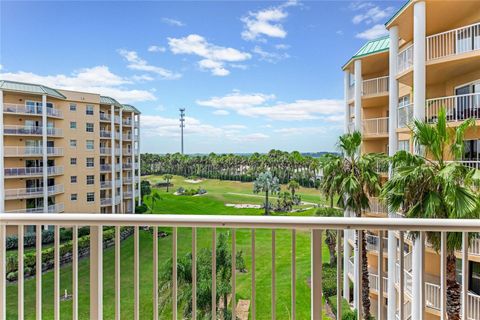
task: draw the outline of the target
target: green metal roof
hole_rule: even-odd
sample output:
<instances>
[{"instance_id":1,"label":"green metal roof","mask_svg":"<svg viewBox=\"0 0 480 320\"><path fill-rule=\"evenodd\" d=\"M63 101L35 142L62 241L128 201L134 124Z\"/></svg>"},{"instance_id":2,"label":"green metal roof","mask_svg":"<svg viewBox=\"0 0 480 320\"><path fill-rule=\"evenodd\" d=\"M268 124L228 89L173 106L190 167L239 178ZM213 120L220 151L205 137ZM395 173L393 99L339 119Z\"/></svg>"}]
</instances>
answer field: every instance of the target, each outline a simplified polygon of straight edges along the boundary
<instances>
[{"instance_id":1,"label":"green metal roof","mask_svg":"<svg viewBox=\"0 0 480 320\"><path fill-rule=\"evenodd\" d=\"M114 105L120 108L123 108L122 104L121 104L116 100L113 98L106 96L100 96L100 104L109 105Z\"/></svg>"},{"instance_id":2,"label":"green metal roof","mask_svg":"<svg viewBox=\"0 0 480 320\"><path fill-rule=\"evenodd\" d=\"M384 52L389 50L389 37L388 35L377 39L371 40L364 44L357 52L354 56L348 60L342 68L343 69L353 60L366 56L378 53Z\"/></svg>"},{"instance_id":3,"label":"green metal roof","mask_svg":"<svg viewBox=\"0 0 480 320\"><path fill-rule=\"evenodd\" d=\"M33 94L37 94L41 95L45 94L49 96L61 99L66 99L66 97L58 91L54 89L41 85L19 82L4 80L0 80L0 90L20 92L28 93Z\"/></svg>"},{"instance_id":4,"label":"green metal roof","mask_svg":"<svg viewBox=\"0 0 480 320\"><path fill-rule=\"evenodd\" d=\"M129 104L123 104L123 111L132 112L139 114L141 113L137 108Z\"/></svg>"}]
</instances>

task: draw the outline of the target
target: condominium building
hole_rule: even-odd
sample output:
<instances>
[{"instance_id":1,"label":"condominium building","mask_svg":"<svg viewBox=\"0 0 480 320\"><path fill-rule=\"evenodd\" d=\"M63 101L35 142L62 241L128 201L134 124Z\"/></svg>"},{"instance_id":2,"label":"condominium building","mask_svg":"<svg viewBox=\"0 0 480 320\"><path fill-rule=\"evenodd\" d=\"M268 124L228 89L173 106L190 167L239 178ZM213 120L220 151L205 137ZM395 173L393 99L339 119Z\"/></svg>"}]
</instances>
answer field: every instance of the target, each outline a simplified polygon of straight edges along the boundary
<instances>
[{"instance_id":1,"label":"condominium building","mask_svg":"<svg viewBox=\"0 0 480 320\"><path fill-rule=\"evenodd\" d=\"M414 0L406 3L386 24L389 36L367 42L344 66L345 132L360 131L363 137L362 152L381 152L392 155L399 150L415 152L408 124L415 118L434 124L441 108L446 108L448 124L453 127L472 117L476 119L476 126L467 130L465 141L465 150L462 161L469 166L480 168L480 1L452 1ZM382 235L372 233L367 235L368 258L372 307L376 315L381 310L384 319L395 319L401 309L406 319L409 315L414 319L438 319L443 301L440 283L442 274L440 254L419 240L412 241L405 237L403 247L399 245L401 234L390 232L388 236L388 246L383 246ZM460 284L467 284L468 292L463 298L468 299L467 319L480 319L480 244L477 240L470 244L466 274L460 269L462 256L458 253ZM344 245L345 254L344 297L350 300L349 283L358 284L360 275L353 232L347 232ZM398 217L397 213L388 211L377 199L371 199L371 206L364 216L383 217ZM402 279L405 293L401 300L398 293ZM397 297L378 302L379 291L385 292L379 296ZM354 293L353 304L358 306L358 298ZM384 180L389 177L384 171ZM402 307L400 301L405 303Z\"/></svg>"},{"instance_id":2,"label":"condominium building","mask_svg":"<svg viewBox=\"0 0 480 320\"><path fill-rule=\"evenodd\" d=\"M0 180L0 212L23 213L131 213L135 211L134 199L140 196L140 169L139 138L140 112L133 106L120 103L113 98L90 93L54 89L41 85L0 80L0 127L4 136L0 140L0 172L4 173Z\"/></svg>"}]
</instances>

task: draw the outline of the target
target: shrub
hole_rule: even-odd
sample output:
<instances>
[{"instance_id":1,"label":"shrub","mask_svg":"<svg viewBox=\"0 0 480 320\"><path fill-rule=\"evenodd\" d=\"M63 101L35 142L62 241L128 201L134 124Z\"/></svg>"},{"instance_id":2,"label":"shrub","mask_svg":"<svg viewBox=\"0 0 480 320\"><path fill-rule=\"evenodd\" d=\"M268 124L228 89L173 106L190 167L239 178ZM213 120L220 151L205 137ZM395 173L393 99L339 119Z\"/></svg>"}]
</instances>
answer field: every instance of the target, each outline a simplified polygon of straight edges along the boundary
<instances>
[{"instance_id":1,"label":"shrub","mask_svg":"<svg viewBox=\"0 0 480 320\"><path fill-rule=\"evenodd\" d=\"M176 190L177 194L182 195L185 193L185 189L182 187L180 187Z\"/></svg>"},{"instance_id":2,"label":"shrub","mask_svg":"<svg viewBox=\"0 0 480 320\"><path fill-rule=\"evenodd\" d=\"M337 276L336 267L329 266L331 265L329 264L323 264L322 283L322 287L324 296L327 298L336 295L337 291L337 281L336 283Z\"/></svg>"},{"instance_id":3,"label":"shrub","mask_svg":"<svg viewBox=\"0 0 480 320\"><path fill-rule=\"evenodd\" d=\"M356 312L350 308L348 301L342 298L342 320L356 320ZM327 301L334 315L337 315L337 297L338 296L334 295L332 296L327 298Z\"/></svg>"},{"instance_id":4,"label":"shrub","mask_svg":"<svg viewBox=\"0 0 480 320\"><path fill-rule=\"evenodd\" d=\"M316 217L317 216L332 217L336 217L343 216L343 213L341 209L326 207L318 207L315 212Z\"/></svg>"},{"instance_id":5,"label":"shrub","mask_svg":"<svg viewBox=\"0 0 480 320\"><path fill-rule=\"evenodd\" d=\"M6 279L11 282L12 281L16 281L18 278L18 271L13 271L15 272L11 272L7 274Z\"/></svg>"},{"instance_id":6,"label":"shrub","mask_svg":"<svg viewBox=\"0 0 480 320\"><path fill-rule=\"evenodd\" d=\"M198 190L198 194L206 194L207 192L207 190L203 188L199 188Z\"/></svg>"},{"instance_id":7,"label":"shrub","mask_svg":"<svg viewBox=\"0 0 480 320\"><path fill-rule=\"evenodd\" d=\"M137 206L135 208L135 213L137 213L141 214L147 212L148 210L147 206L145 204L141 204L143 205Z\"/></svg>"}]
</instances>

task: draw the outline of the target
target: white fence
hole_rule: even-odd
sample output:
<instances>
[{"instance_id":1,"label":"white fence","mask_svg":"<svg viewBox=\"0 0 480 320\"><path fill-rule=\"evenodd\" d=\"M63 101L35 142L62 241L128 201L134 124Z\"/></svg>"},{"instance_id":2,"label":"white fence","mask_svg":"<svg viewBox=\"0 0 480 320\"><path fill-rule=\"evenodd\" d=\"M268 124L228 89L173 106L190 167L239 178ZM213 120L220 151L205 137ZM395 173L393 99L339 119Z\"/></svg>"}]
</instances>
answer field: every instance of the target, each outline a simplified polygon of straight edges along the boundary
<instances>
[{"instance_id":1,"label":"white fence","mask_svg":"<svg viewBox=\"0 0 480 320\"><path fill-rule=\"evenodd\" d=\"M473 51L480 49L480 23L476 23L471 25L455 29L426 37L426 61L439 59Z\"/></svg>"},{"instance_id":2,"label":"white fence","mask_svg":"<svg viewBox=\"0 0 480 320\"><path fill-rule=\"evenodd\" d=\"M364 80L363 82L363 86L362 95L365 96L370 96L374 95L387 94L389 89L388 87L389 83L389 77L387 76L382 76L384 77L380 77L372 79Z\"/></svg>"},{"instance_id":3,"label":"white fence","mask_svg":"<svg viewBox=\"0 0 480 320\"><path fill-rule=\"evenodd\" d=\"M403 128L408 126L413 120L413 105L411 102L410 104L399 106L397 115L397 120L398 128Z\"/></svg>"},{"instance_id":4,"label":"white fence","mask_svg":"<svg viewBox=\"0 0 480 320\"><path fill-rule=\"evenodd\" d=\"M376 118L363 120L363 134L366 136L373 136L388 135L388 117L384 117L380 118Z\"/></svg>"},{"instance_id":5,"label":"white fence","mask_svg":"<svg viewBox=\"0 0 480 320\"><path fill-rule=\"evenodd\" d=\"M451 122L462 121L471 118L480 119L480 93L472 93L470 94L458 95L436 98L426 100L426 121L430 123L436 122L439 113L441 109L445 109L447 117L447 121Z\"/></svg>"},{"instance_id":6,"label":"white fence","mask_svg":"<svg viewBox=\"0 0 480 320\"><path fill-rule=\"evenodd\" d=\"M398 53L397 68L397 73L399 74L406 71L411 68L413 67L413 44L405 48L401 51Z\"/></svg>"}]
</instances>

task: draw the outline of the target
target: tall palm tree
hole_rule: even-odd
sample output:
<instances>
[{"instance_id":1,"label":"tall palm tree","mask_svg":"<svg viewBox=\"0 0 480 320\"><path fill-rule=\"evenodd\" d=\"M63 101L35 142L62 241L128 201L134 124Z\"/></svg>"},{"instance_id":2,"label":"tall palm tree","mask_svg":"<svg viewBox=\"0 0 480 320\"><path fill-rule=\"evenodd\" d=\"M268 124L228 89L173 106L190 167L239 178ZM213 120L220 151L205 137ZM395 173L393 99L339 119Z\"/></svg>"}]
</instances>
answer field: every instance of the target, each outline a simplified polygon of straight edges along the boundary
<instances>
[{"instance_id":1,"label":"tall palm tree","mask_svg":"<svg viewBox=\"0 0 480 320\"><path fill-rule=\"evenodd\" d=\"M145 197L146 200L145 203L149 209L150 213L154 213L155 207L156 209L156 204L157 202L162 200L161 196L155 191L152 192L152 193L146 196Z\"/></svg>"},{"instance_id":2,"label":"tall palm tree","mask_svg":"<svg viewBox=\"0 0 480 320\"><path fill-rule=\"evenodd\" d=\"M377 161L383 157L381 154L361 154L360 150L362 138L360 132L355 132L339 136L338 147L344 156L332 155L331 157L332 165L338 168L337 174L333 177L332 183L338 186L338 205L350 211L354 212L356 217L361 217L362 211L369 208L369 197L377 195L380 191L380 176L375 170ZM370 308L370 291L366 243L365 231L360 231L362 235L362 243L358 243L358 238L356 243L362 257L362 267L361 271L362 281L362 298L363 314L366 319L370 319L371 315Z\"/></svg>"},{"instance_id":3,"label":"tall palm tree","mask_svg":"<svg viewBox=\"0 0 480 320\"><path fill-rule=\"evenodd\" d=\"M269 202L269 194L274 194L280 192L280 187L278 179L272 175L271 171L267 171L260 174L254 182L253 188L254 186L253 192L256 193L262 192L265 193L265 215L268 215L270 207Z\"/></svg>"},{"instance_id":4,"label":"tall palm tree","mask_svg":"<svg viewBox=\"0 0 480 320\"><path fill-rule=\"evenodd\" d=\"M167 183L166 187L166 191L168 194L169 190L170 181L173 177L173 175L172 174L165 174L163 177L163 178L166 182Z\"/></svg>"},{"instance_id":5,"label":"tall palm tree","mask_svg":"<svg viewBox=\"0 0 480 320\"><path fill-rule=\"evenodd\" d=\"M416 154L411 154L405 151L399 151L392 158L392 164L393 174L382 190L382 196L386 201L390 209L394 211L402 211L408 218L453 218L460 219L480 217L479 206L479 195L474 193L473 184L480 179L480 171L470 169L458 162L450 162L446 160L460 160L463 154L465 131L475 123L472 119L465 121L457 127L451 127L447 126L445 110L440 110L436 125L431 125L415 119L412 126L414 146L420 151ZM456 260L455 251L462 247L461 234L457 233L448 233L447 240L447 309L448 319L460 320L460 287L456 277ZM437 250L441 247L439 233L427 233L427 238Z\"/></svg>"},{"instance_id":6,"label":"tall palm tree","mask_svg":"<svg viewBox=\"0 0 480 320\"><path fill-rule=\"evenodd\" d=\"M322 170L322 178L319 185L319 188L321 192L329 202L330 208L334 208L334 201L335 195L340 193L341 180L337 179L337 173L341 170L343 166L343 162L341 158L334 154L327 154L322 157L321 161L320 166Z\"/></svg>"},{"instance_id":7,"label":"tall palm tree","mask_svg":"<svg viewBox=\"0 0 480 320\"><path fill-rule=\"evenodd\" d=\"M290 180L287 186L287 188L291 193L293 198L295 195L295 193L300 187L299 183L295 180L294 179Z\"/></svg>"}]
</instances>

